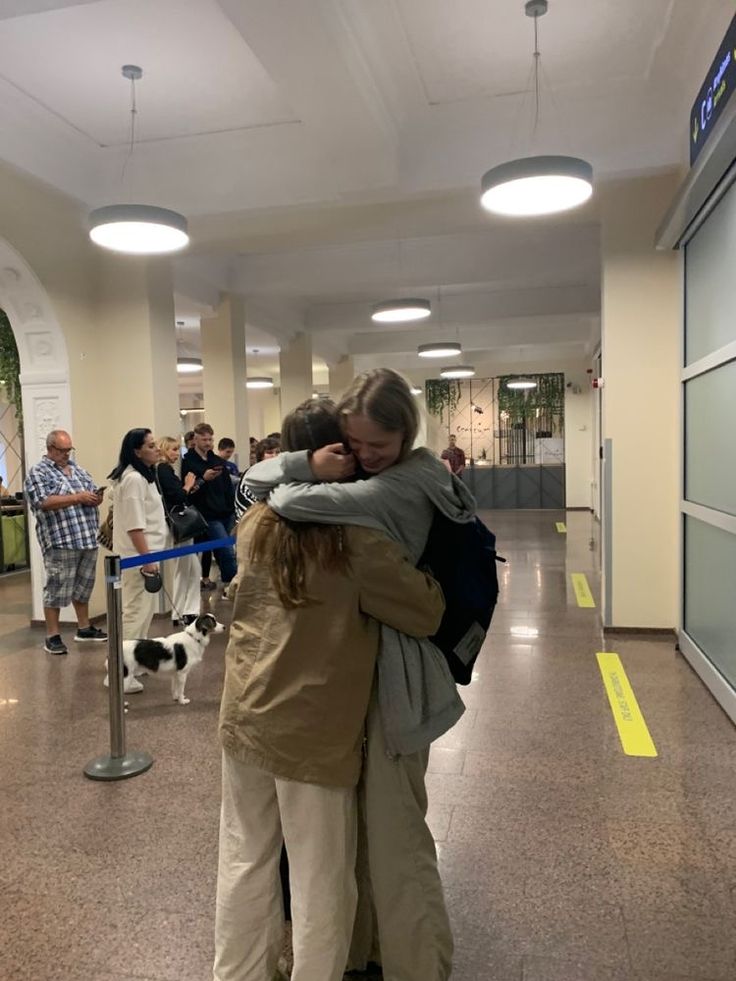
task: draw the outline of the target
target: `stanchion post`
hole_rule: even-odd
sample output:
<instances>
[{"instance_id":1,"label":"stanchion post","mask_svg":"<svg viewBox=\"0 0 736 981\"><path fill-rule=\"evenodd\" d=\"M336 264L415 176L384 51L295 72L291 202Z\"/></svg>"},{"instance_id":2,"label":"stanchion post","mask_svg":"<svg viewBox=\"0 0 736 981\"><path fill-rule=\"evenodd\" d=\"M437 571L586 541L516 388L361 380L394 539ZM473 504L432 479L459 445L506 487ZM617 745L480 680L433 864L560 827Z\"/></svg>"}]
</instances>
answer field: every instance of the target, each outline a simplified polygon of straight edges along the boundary
<instances>
[{"instance_id":1,"label":"stanchion post","mask_svg":"<svg viewBox=\"0 0 736 981\"><path fill-rule=\"evenodd\" d=\"M107 607L109 706L110 730L110 754L98 757L87 764L84 769L84 774L92 780L111 781L125 779L147 771L153 765L153 759L148 753L137 751L126 752L124 693L124 678L122 646L122 595L121 562L119 555L105 556L105 578Z\"/></svg>"}]
</instances>

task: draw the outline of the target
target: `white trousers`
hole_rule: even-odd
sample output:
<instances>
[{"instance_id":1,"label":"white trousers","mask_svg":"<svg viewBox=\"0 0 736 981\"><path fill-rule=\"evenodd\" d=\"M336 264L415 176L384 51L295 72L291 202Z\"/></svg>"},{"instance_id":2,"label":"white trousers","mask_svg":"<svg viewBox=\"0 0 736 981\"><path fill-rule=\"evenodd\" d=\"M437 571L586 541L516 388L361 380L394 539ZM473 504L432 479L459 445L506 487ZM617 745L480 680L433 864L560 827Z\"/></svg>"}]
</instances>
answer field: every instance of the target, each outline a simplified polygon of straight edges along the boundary
<instances>
[{"instance_id":1,"label":"white trousers","mask_svg":"<svg viewBox=\"0 0 736 981\"><path fill-rule=\"evenodd\" d=\"M146 591L143 577L139 567L123 569L121 573L122 597L122 640L130 640L148 636L153 617L158 605L158 594L153 594Z\"/></svg>"},{"instance_id":2,"label":"white trousers","mask_svg":"<svg viewBox=\"0 0 736 981\"><path fill-rule=\"evenodd\" d=\"M272 981L282 948L284 921L279 869L281 843L285 840L289 856L292 909L294 964L291 981L341 981L345 969L357 902L355 875L356 841L356 789L329 787L286 780L242 763L223 752L222 795L216 911L214 981Z\"/></svg>"},{"instance_id":3,"label":"white trousers","mask_svg":"<svg viewBox=\"0 0 736 981\"><path fill-rule=\"evenodd\" d=\"M173 580L171 592L172 608L172 619L188 615L199 615L201 608L200 585L201 571L200 554L188 554L164 563L165 568L171 567L171 572L166 581L166 585ZM177 547L174 542L170 532L168 533L167 548ZM179 543L180 546L192 544L192 539Z\"/></svg>"}]
</instances>

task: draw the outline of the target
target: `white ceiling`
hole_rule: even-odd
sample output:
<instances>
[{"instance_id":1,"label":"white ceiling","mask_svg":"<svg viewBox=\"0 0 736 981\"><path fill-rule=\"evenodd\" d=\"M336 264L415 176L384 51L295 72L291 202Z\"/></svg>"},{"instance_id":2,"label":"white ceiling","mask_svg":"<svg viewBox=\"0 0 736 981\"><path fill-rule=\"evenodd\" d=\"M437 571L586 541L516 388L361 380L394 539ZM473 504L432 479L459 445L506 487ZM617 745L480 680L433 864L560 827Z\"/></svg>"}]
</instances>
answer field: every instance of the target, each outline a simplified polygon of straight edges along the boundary
<instances>
[{"instance_id":1,"label":"white ceiling","mask_svg":"<svg viewBox=\"0 0 736 981\"><path fill-rule=\"evenodd\" d=\"M177 316L189 325L184 346L197 348L197 322L216 304L220 291L234 289L246 295L250 346L272 352L298 329L311 331L315 353L330 362L346 352L412 367L412 351L423 338L454 330L469 352L494 356L524 346L525 355L553 351L584 358L595 341L599 311L599 225L596 201L571 217L516 224L482 214L477 201L481 174L509 157L538 151L573 153L592 161L598 182L685 165L689 107L734 11L732 0L550 0L550 12L539 24L543 71L541 123L533 140L530 77L533 27L518 0L139 0L0 0L0 157L93 207L122 198L172 207L189 215L193 247L176 262ZM403 294L423 295L435 301L434 321L414 330L375 330L368 317L371 302ZM123 63L138 63L145 73L137 88L137 143L127 166L130 86L119 74ZM442 326L438 322L436 297L441 293Z\"/></svg>"}]
</instances>

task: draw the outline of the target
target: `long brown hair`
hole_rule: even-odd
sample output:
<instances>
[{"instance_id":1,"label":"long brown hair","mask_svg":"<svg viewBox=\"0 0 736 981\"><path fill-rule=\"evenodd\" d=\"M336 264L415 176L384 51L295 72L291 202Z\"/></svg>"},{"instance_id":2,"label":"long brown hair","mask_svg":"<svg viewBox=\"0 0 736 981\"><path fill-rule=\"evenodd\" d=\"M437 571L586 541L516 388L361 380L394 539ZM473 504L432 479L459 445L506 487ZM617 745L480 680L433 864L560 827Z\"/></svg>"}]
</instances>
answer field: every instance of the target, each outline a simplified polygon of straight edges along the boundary
<instances>
[{"instance_id":1,"label":"long brown hair","mask_svg":"<svg viewBox=\"0 0 736 981\"><path fill-rule=\"evenodd\" d=\"M313 602L307 592L308 566L313 565L324 571L349 573L350 558L341 526L290 521L276 514L266 504L251 507L242 522L256 522L248 554L252 563L264 563L269 567L272 583L283 606L288 609L303 607ZM310 400L301 404L282 422L282 449L287 450L315 450L330 443L341 442L342 438L337 407L329 400Z\"/></svg>"}]
</instances>

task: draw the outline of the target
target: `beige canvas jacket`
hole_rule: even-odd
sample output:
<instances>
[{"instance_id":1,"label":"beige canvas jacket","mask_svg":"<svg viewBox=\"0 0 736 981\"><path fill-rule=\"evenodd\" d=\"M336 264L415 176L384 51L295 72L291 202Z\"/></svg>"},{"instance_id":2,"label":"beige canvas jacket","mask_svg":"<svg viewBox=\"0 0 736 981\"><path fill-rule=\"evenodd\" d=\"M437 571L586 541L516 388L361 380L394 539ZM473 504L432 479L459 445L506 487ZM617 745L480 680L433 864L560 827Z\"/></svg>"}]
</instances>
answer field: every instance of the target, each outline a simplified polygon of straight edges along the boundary
<instances>
[{"instance_id":1,"label":"beige canvas jacket","mask_svg":"<svg viewBox=\"0 0 736 981\"><path fill-rule=\"evenodd\" d=\"M379 620L410 636L423 637L436 632L444 609L444 598L436 582L413 567L404 548L377 531L356 527L342 529L351 555L351 574L328 573L312 568L308 578L308 595L316 601L301 609L286 609L281 605L266 567L249 563L249 550L254 522L246 520L238 525L238 582L226 659L226 671L220 718L220 736L223 748L235 758L284 778L325 785L353 786L359 777L364 724L380 638Z\"/></svg>"}]
</instances>

